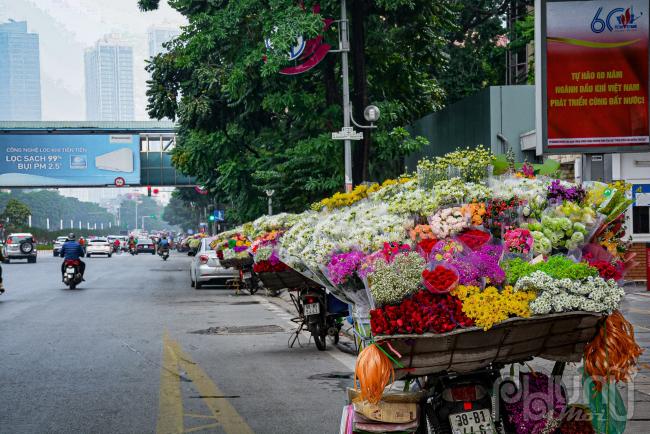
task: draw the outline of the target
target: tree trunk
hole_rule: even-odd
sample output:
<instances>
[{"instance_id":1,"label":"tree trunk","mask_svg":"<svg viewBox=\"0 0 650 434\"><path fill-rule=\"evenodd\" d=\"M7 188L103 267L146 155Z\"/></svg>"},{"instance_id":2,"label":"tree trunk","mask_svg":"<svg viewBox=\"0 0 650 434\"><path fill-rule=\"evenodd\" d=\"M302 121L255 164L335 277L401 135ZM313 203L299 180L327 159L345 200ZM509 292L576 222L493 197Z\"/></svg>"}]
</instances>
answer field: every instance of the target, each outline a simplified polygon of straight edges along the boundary
<instances>
[{"instance_id":1,"label":"tree trunk","mask_svg":"<svg viewBox=\"0 0 650 434\"><path fill-rule=\"evenodd\" d=\"M350 45L353 76L353 89L351 93L351 97L353 106L353 116L356 121L361 124L365 123L363 116L364 109L368 104L368 86L366 78L365 35L365 22L367 14L367 7L366 0L353 0L351 7L350 34L351 38ZM353 183L357 185L369 179L369 158L371 142L371 138L368 130L364 130L364 139L354 143L353 149Z\"/></svg>"}]
</instances>

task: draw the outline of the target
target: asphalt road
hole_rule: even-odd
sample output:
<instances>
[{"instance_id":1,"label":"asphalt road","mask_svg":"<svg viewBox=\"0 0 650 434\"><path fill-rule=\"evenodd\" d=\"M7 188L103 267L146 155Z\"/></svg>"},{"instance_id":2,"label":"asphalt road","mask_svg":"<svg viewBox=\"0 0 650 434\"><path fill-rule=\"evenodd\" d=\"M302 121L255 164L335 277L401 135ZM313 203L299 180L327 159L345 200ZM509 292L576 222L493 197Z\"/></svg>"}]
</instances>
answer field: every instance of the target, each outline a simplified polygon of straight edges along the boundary
<instances>
[{"instance_id":1,"label":"asphalt road","mask_svg":"<svg viewBox=\"0 0 650 434\"><path fill-rule=\"evenodd\" d=\"M43 254L37 264L15 263L3 265L6 293L0 297L0 433L165 433L182 432L215 433L337 433L346 388L352 381L354 357L332 349L323 354L304 338L303 347L287 348L290 326L288 314L262 296L236 296L232 290L195 290L190 288L188 275L189 257L175 254L166 263L154 255L127 255L87 259L86 281L75 291L67 290L60 281L60 259Z\"/></svg>"}]
</instances>

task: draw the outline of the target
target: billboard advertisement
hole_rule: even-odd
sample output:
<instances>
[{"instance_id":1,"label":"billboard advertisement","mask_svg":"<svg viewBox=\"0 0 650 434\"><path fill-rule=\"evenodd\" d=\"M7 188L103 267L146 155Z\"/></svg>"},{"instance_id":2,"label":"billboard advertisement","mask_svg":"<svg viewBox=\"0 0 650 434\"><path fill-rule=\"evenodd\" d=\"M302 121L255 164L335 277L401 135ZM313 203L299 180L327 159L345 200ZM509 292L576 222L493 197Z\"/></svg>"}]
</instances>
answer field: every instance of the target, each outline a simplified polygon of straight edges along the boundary
<instances>
[{"instance_id":1,"label":"billboard advertisement","mask_svg":"<svg viewBox=\"0 0 650 434\"><path fill-rule=\"evenodd\" d=\"M647 0L592 0L588 1L543 1L542 39L545 74L542 95L545 108L543 112L543 151L551 154L568 153L638 152L650 149L648 89L649 38L648 25L650 15Z\"/></svg>"},{"instance_id":2,"label":"billboard advertisement","mask_svg":"<svg viewBox=\"0 0 650 434\"><path fill-rule=\"evenodd\" d=\"M132 185L140 183L140 141L138 135L124 134L91 134L81 135L63 134L1 134L0 139L0 187L46 187L69 186L101 186L117 184L118 177L126 184Z\"/></svg>"}]
</instances>

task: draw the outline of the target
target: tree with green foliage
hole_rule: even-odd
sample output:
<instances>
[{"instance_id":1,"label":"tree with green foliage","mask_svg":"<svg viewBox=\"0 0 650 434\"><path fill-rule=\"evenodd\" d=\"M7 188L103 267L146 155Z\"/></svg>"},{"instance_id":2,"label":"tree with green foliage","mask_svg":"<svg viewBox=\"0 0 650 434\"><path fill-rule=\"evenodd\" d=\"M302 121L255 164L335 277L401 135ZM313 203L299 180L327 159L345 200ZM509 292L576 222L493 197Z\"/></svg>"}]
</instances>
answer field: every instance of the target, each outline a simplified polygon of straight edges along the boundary
<instances>
[{"instance_id":1,"label":"tree with green foliage","mask_svg":"<svg viewBox=\"0 0 650 434\"><path fill-rule=\"evenodd\" d=\"M205 212L209 213L216 209L211 196L198 194L194 189L180 188L173 192L170 202L165 208L162 217L165 221L173 225L177 225L184 230L190 229L195 230L199 227L199 223L205 219Z\"/></svg>"},{"instance_id":2,"label":"tree with green foliage","mask_svg":"<svg viewBox=\"0 0 650 434\"><path fill-rule=\"evenodd\" d=\"M6 232L8 233L22 231L26 230L28 227L28 221L31 211L29 207L17 199L10 199L7 203L1 217L5 222Z\"/></svg>"},{"instance_id":3,"label":"tree with green foliage","mask_svg":"<svg viewBox=\"0 0 650 434\"><path fill-rule=\"evenodd\" d=\"M323 31L323 18L340 18L340 1L244 0L233 2L193 0L173 0L168 3L188 19L181 35L167 44L168 51L153 58L147 69L152 74L147 93L150 117L177 119L180 126L172 163L183 172L194 176L228 207L229 221L253 219L265 211L265 189L275 189L274 204L277 210L301 211L310 203L341 189L343 182L343 143L331 140L330 133L342 127L340 55L331 53L313 70L293 77L279 74L281 68L292 64L286 54L298 35L311 39ZM383 112L375 130L364 130L364 140L353 143L353 180L355 184L395 176L403 170L402 158L427 143L424 138L412 138L403 127L446 104L502 79L503 48L498 52L494 38L504 32L501 22L507 0L349 0L350 69L353 116L359 122L363 122L363 109L372 102ZM338 49L338 28L336 23L323 35L326 42ZM138 0L143 11L156 9L160 0ZM265 48L265 38L271 42L272 49ZM321 13L311 13L318 3Z\"/></svg>"},{"instance_id":4,"label":"tree with green foliage","mask_svg":"<svg viewBox=\"0 0 650 434\"><path fill-rule=\"evenodd\" d=\"M75 198L62 196L57 191L47 190L21 190L17 189L10 192L0 192L0 208L4 207L10 199L15 199L25 204L31 211L33 227L46 228L48 217L50 221L50 229L58 229L62 219L65 227L69 229L71 219L74 223L74 227L78 227L78 222L82 220L83 228L88 221L92 224L97 223L98 229L103 222L106 228L110 222L115 223L115 217L104 208L95 203L89 202L82 202Z\"/></svg>"},{"instance_id":5,"label":"tree with green foliage","mask_svg":"<svg viewBox=\"0 0 650 434\"><path fill-rule=\"evenodd\" d=\"M152 198L147 196L143 196L138 199L134 199L124 198L120 204L119 214L120 216L120 228L124 230L132 230L136 228L142 229L142 224L144 220L144 226L147 231L153 231L167 229L171 229L170 224L163 219L161 206ZM137 202L137 222L136 219L136 200Z\"/></svg>"}]
</instances>

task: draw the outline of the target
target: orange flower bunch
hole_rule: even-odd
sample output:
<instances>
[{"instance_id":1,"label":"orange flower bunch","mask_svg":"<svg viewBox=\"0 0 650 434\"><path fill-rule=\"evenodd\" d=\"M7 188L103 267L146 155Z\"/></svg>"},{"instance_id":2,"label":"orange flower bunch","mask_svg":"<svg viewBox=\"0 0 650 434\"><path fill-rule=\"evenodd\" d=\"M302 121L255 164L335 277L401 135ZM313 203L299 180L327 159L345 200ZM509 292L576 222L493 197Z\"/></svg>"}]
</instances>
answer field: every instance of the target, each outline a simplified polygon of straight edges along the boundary
<instances>
[{"instance_id":1,"label":"orange flower bunch","mask_svg":"<svg viewBox=\"0 0 650 434\"><path fill-rule=\"evenodd\" d=\"M426 224L421 224L416 226L408 232L412 241L418 242L425 239L431 239L435 238L434 234L432 233L430 225Z\"/></svg>"},{"instance_id":2,"label":"orange flower bunch","mask_svg":"<svg viewBox=\"0 0 650 434\"><path fill-rule=\"evenodd\" d=\"M462 207L463 212L471 216L471 225L478 226L483 224L483 217L486 213L486 208L484 202L474 202L467 204Z\"/></svg>"}]
</instances>

